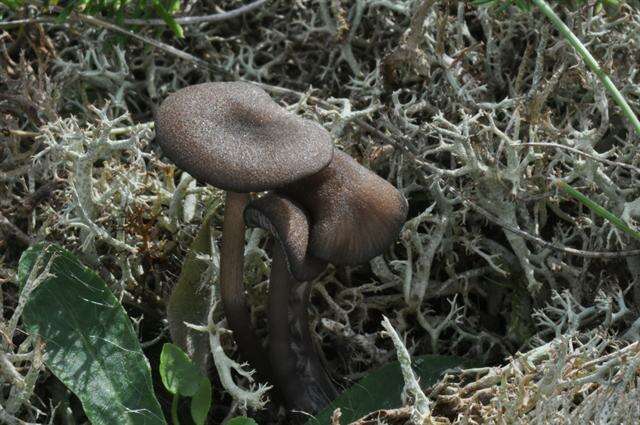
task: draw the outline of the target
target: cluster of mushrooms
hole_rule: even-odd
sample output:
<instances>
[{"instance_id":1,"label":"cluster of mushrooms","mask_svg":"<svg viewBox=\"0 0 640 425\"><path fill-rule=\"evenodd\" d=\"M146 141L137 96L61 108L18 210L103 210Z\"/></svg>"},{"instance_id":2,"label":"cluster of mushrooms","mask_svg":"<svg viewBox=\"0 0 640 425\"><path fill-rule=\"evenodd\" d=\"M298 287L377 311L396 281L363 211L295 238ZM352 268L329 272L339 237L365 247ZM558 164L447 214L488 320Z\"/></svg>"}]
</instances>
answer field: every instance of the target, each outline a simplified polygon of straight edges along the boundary
<instances>
[{"instance_id":1,"label":"cluster of mushrooms","mask_svg":"<svg viewBox=\"0 0 640 425\"><path fill-rule=\"evenodd\" d=\"M242 82L217 82L190 86L169 95L156 113L156 135L164 153L179 167L197 179L227 191L220 255L220 293L225 314L240 352L262 378L274 384L280 398L288 408L314 413L334 399L338 393L323 366L311 336L308 319L309 283L325 270L328 263L340 266L364 263L383 252L397 237L407 213L407 201L397 189L343 152L335 149L330 134L318 124L286 111L258 86ZM245 226L264 228L274 238L269 288L267 356L253 329L243 281L243 261ZM252 200L250 193L267 192Z\"/></svg>"}]
</instances>

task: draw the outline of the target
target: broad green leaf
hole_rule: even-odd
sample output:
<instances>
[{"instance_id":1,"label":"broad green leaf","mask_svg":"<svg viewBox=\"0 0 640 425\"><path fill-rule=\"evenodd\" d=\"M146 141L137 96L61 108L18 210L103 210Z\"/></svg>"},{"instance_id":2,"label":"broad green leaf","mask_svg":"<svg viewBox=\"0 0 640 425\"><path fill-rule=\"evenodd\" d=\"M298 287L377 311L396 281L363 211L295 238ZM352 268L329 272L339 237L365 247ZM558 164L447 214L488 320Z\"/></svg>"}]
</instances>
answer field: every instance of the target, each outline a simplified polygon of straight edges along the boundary
<instances>
[{"instance_id":1,"label":"broad green leaf","mask_svg":"<svg viewBox=\"0 0 640 425\"><path fill-rule=\"evenodd\" d=\"M350 423L372 412L382 409L390 409L402 407L401 395L404 384L399 364L397 361L386 365L369 374L343 393L327 407L315 417L307 421L305 425L325 425L330 423L331 415L336 408L340 408L342 413L341 423ZM451 356L423 355L415 358L413 362L414 371L419 378L423 388L435 383L443 371L465 364L464 359Z\"/></svg>"},{"instance_id":2,"label":"broad green leaf","mask_svg":"<svg viewBox=\"0 0 640 425\"><path fill-rule=\"evenodd\" d=\"M41 248L46 258L52 261L50 272L54 275L45 280L33 291L24 311L23 322L28 333L40 335L45 342L45 364L80 400L90 422L94 425L126 424L131 425L162 425L166 424L153 390L150 366L142 351L136 334L128 316L118 301L98 275L81 265L73 254L57 246ZM25 253L21 259L22 277L37 256L35 250Z\"/></svg>"},{"instance_id":3,"label":"broad green leaf","mask_svg":"<svg viewBox=\"0 0 640 425\"><path fill-rule=\"evenodd\" d=\"M204 425L211 405L212 391L210 382L206 377L202 377L197 391L192 398L191 403L191 415L196 425Z\"/></svg>"},{"instance_id":4,"label":"broad green leaf","mask_svg":"<svg viewBox=\"0 0 640 425\"><path fill-rule=\"evenodd\" d=\"M191 361L187 355L176 345L169 343L165 343L161 352L159 369L162 381L167 390L173 394L182 396L191 397L198 391L202 376L197 368Z\"/></svg>"},{"instance_id":5,"label":"broad green leaf","mask_svg":"<svg viewBox=\"0 0 640 425\"><path fill-rule=\"evenodd\" d=\"M203 254L207 255L211 253L211 221L214 213L210 212L203 222L199 231L191 245L188 253L183 263L180 275L171 295L167 307L167 318L172 341L188 354L203 373L207 370L206 361L209 350L208 335L186 327L185 322L198 324L202 325L206 323L210 302L210 288L201 284L202 275L208 267L208 263L197 257ZM216 203L209 211L215 211L217 207Z\"/></svg>"},{"instance_id":6,"label":"broad green leaf","mask_svg":"<svg viewBox=\"0 0 640 425\"><path fill-rule=\"evenodd\" d=\"M558 179L556 181L556 185L568 194L593 211L597 215L606 220L625 233L637 239L640 239L640 232L630 228L625 221L587 197L564 181Z\"/></svg>"},{"instance_id":7,"label":"broad green leaf","mask_svg":"<svg viewBox=\"0 0 640 425\"><path fill-rule=\"evenodd\" d=\"M236 417L227 422L227 425L259 425L252 418L242 417Z\"/></svg>"}]
</instances>

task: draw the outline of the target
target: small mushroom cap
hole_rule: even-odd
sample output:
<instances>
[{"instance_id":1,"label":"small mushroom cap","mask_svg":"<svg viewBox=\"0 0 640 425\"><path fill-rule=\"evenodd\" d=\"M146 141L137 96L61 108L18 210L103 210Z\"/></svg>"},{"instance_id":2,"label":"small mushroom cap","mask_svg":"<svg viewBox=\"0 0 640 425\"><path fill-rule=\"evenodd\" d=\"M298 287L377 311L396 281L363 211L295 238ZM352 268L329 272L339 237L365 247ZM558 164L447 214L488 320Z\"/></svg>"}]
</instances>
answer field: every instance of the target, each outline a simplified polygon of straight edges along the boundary
<instances>
[{"instance_id":1,"label":"small mushroom cap","mask_svg":"<svg viewBox=\"0 0 640 425\"><path fill-rule=\"evenodd\" d=\"M309 238L309 224L307 215L299 205L285 197L279 196L272 192L262 197L251 201L244 210L245 223L249 226L262 228L273 234L281 245L285 254L290 272L295 279L301 282L312 280L320 274L326 267L326 263L308 255L307 250Z\"/></svg>"},{"instance_id":2,"label":"small mushroom cap","mask_svg":"<svg viewBox=\"0 0 640 425\"><path fill-rule=\"evenodd\" d=\"M360 164L346 153L336 150L330 165L315 175L302 179L277 191L300 203L311 216L311 233L308 251L311 255L338 265L357 264L365 262L382 253L397 237L407 215L408 205L403 195L391 184Z\"/></svg>"},{"instance_id":3,"label":"small mushroom cap","mask_svg":"<svg viewBox=\"0 0 640 425\"><path fill-rule=\"evenodd\" d=\"M217 82L188 86L168 96L159 107L156 117L156 134L163 151L181 168L200 180L222 189L237 192L263 191L279 187L319 171L329 163L332 157L333 147L330 134L318 124L290 113L273 101L265 91L253 84L241 82Z\"/></svg>"}]
</instances>

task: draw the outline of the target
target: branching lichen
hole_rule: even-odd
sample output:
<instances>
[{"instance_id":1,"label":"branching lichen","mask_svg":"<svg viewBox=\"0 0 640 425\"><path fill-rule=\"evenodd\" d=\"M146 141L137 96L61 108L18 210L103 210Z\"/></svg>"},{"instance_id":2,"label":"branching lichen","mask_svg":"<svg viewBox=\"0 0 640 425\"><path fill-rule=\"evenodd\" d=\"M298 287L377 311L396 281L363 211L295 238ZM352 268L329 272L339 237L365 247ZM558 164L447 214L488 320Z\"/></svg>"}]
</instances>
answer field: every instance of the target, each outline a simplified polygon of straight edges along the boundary
<instances>
[{"instance_id":1,"label":"branching lichen","mask_svg":"<svg viewBox=\"0 0 640 425\"><path fill-rule=\"evenodd\" d=\"M218 302L215 302L211 308L208 317L208 322L207 326L201 326L192 324L188 324L189 327L195 330L208 333L210 348L213 357L213 361L223 388L231 395L243 413L246 413L247 409L262 409L267 402L266 394L273 386L262 383L256 385L252 376L255 371L249 369L248 364L240 364L227 356L221 342L221 336L229 331L223 327L224 322L218 323L214 323L213 316ZM237 384L232 376L232 372L236 373L240 376L248 380L252 388L246 389Z\"/></svg>"}]
</instances>

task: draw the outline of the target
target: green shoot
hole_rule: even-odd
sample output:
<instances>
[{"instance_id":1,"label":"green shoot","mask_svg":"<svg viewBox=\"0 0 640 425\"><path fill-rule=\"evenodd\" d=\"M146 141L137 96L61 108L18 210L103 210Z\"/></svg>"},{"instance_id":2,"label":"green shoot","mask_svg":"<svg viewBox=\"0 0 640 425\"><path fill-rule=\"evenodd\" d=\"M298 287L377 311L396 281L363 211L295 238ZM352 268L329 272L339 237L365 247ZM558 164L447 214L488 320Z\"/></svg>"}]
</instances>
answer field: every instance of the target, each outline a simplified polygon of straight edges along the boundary
<instances>
[{"instance_id":1,"label":"green shoot","mask_svg":"<svg viewBox=\"0 0 640 425\"><path fill-rule=\"evenodd\" d=\"M58 7L54 9L58 11L56 18L61 22L65 21L73 12L82 13L89 15L111 18L117 23L121 25L124 20L125 14L127 8L134 18L140 18L146 16L147 12L147 1L137 0L111 0L107 1L95 0L71 0L64 3L64 7ZM184 33L183 28L179 25L172 14L179 12L180 4L179 0L152 0L150 3L158 16L164 20L167 25L178 38L184 38ZM27 5L26 0L0 0L0 3L8 7L13 10L16 10ZM58 6L58 1L50 1L48 6Z\"/></svg>"},{"instance_id":2,"label":"green shoot","mask_svg":"<svg viewBox=\"0 0 640 425\"><path fill-rule=\"evenodd\" d=\"M576 51L580 56L584 62L600 80L616 104L621 108L622 112L630 122L638 135L640 136L640 121L625 98L586 47L560 18L549 4L544 0L473 0L471 3L477 6L486 6L498 3L503 10L514 4L520 9L526 11L531 11L531 4L536 5L566 40ZM620 0L597 0L595 5L598 10L605 6L619 6Z\"/></svg>"},{"instance_id":3,"label":"green shoot","mask_svg":"<svg viewBox=\"0 0 640 425\"><path fill-rule=\"evenodd\" d=\"M583 44L560 18L545 0L531 0L550 21L576 51L591 70L601 81L614 100L633 126L638 136L640 136L640 122L623 95L619 91L610 78Z\"/></svg>"},{"instance_id":4,"label":"green shoot","mask_svg":"<svg viewBox=\"0 0 640 425\"><path fill-rule=\"evenodd\" d=\"M593 211L595 214L608 221L623 232L635 238L640 240L640 232L637 231L629 227L627 223L617 216L592 200L587 197L567 183L558 179L554 182L559 188L572 197Z\"/></svg>"},{"instance_id":5,"label":"green shoot","mask_svg":"<svg viewBox=\"0 0 640 425\"><path fill-rule=\"evenodd\" d=\"M178 407L179 397L191 397L191 414L193 421L196 425L204 425L211 405L211 385L207 377L203 376L198 368L178 346L170 343L165 343L163 347L160 359L160 370L161 379L165 387L173 396L171 411L172 422L176 425L180 424L178 416Z\"/></svg>"}]
</instances>

